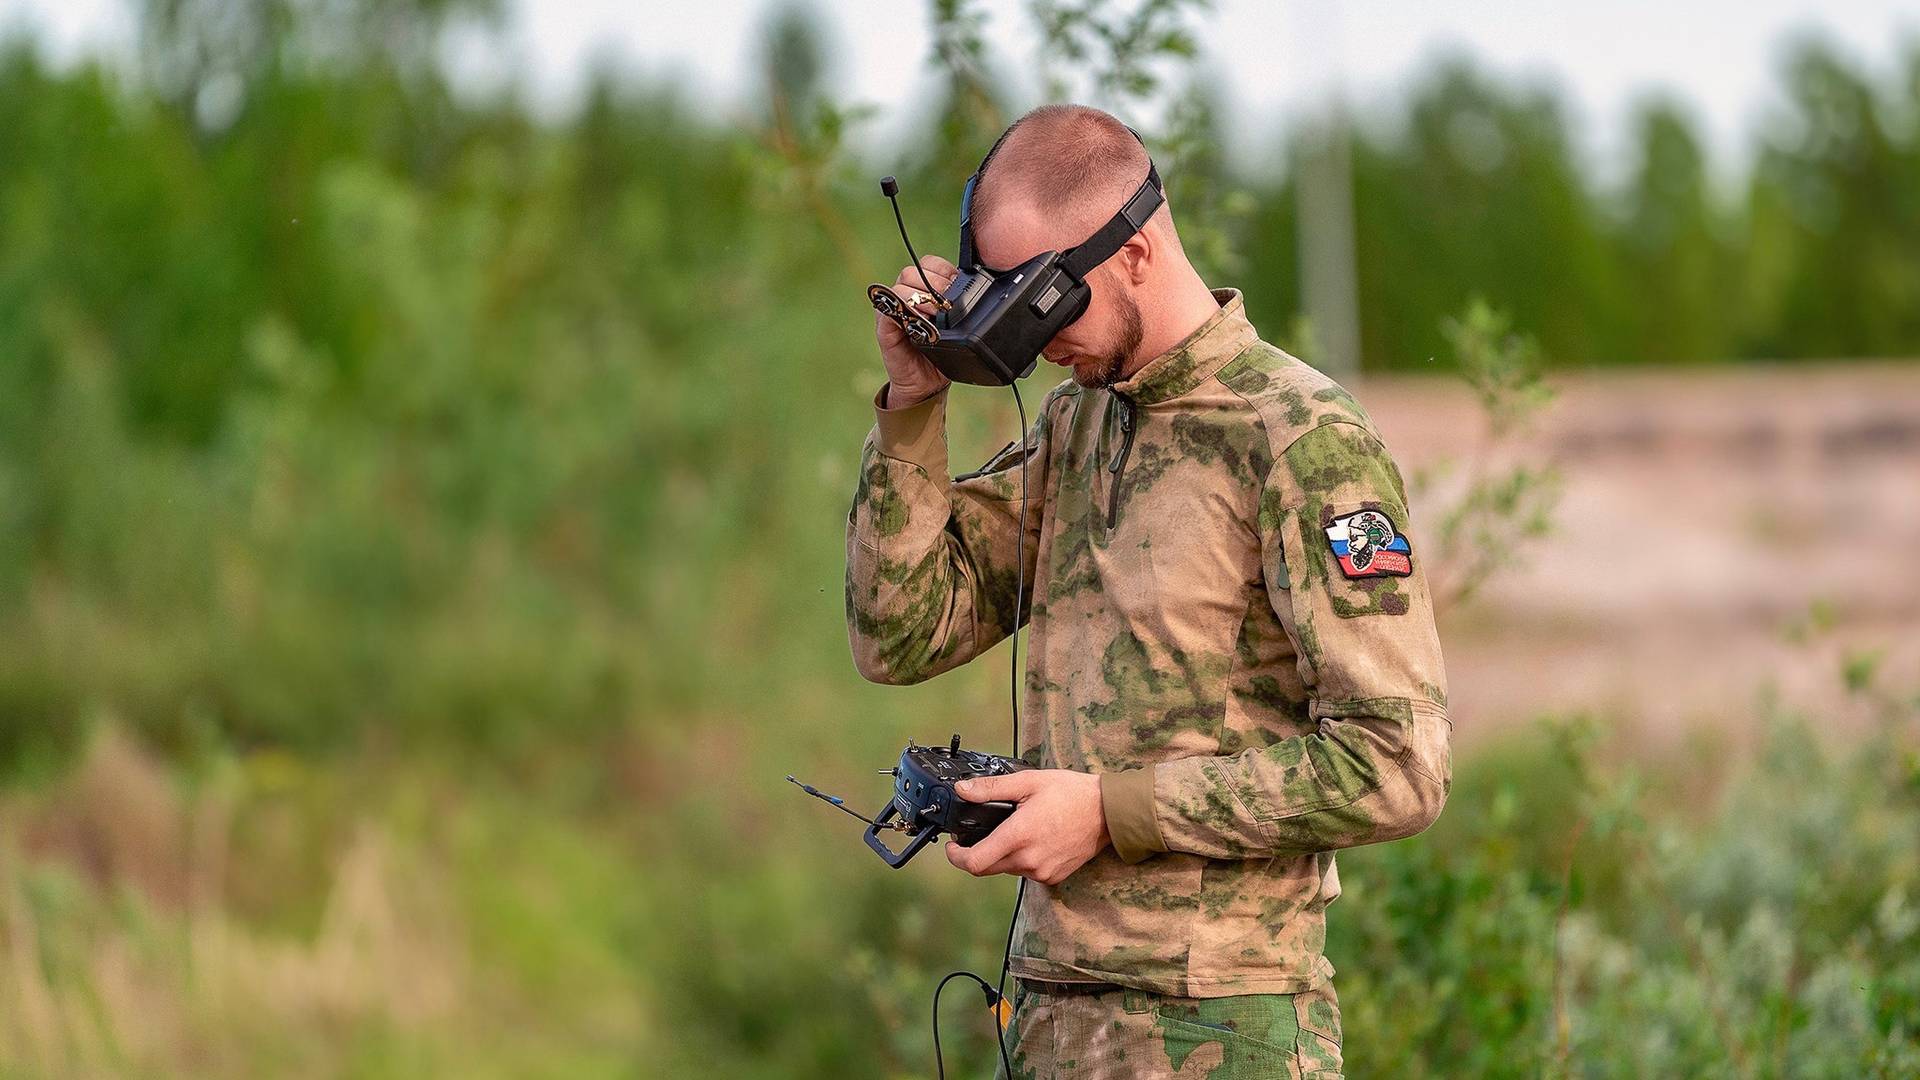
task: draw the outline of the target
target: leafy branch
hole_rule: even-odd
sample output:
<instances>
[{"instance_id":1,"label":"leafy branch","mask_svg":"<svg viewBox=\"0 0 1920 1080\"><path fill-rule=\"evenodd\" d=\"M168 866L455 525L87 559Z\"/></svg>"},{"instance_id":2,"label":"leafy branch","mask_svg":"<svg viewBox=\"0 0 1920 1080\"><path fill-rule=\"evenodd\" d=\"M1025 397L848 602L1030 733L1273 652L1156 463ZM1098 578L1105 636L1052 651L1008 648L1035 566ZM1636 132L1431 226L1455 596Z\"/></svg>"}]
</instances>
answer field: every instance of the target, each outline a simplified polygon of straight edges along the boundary
<instances>
[{"instance_id":1,"label":"leafy branch","mask_svg":"<svg viewBox=\"0 0 1920 1080\"><path fill-rule=\"evenodd\" d=\"M1560 474L1552 465L1532 464L1519 445L1531 432L1535 420L1554 395L1543 379L1541 354L1533 338L1513 333L1509 317L1476 298L1461 317L1447 320L1442 329L1456 353L1460 375L1470 388L1488 421L1487 435L1471 459L1464 487L1438 518L1434 595L1444 606L1467 601L1497 572L1517 564L1526 543L1548 535L1560 493Z\"/></svg>"},{"instance_id":2,"label":"leafy branch","mask_svg":"<svg viewBox=\"0 0 1920 1080\"><path fill-rule=\"evenodd\" d=\"M1103 0L1033 0L1028 10L1041 33L1042 56L1082 70L1091 78L1095 101L1114 108L1149 98L1161 87L1155 64L1168 59L1192 61L1198 53L1197 41L1186 20L1189 9L1203 11L1211 7L1211 0L1147 0L1130 12L1122 12ZM1056 72L1048 74L1048 97L1059 99L1069 94L1068 82Z\"/></svg>"},{"instance_id":3,"label":"leafy branch","mask_svg":"<svg viewBox=\"0 0 1920 1080\"><path fill-rule=\"evenodd\" d=\"M767 110L759 134L759 146L778 167L765 172L811 213L837 249L840 263L861 277L862 249L854 230L830 195L832 173L844 157L848 133L878 111L872 104L838 105L824 91L825 48L818 28L801 7L789 6L775 13L761 43Z\"/></svg>"}]
</instances>

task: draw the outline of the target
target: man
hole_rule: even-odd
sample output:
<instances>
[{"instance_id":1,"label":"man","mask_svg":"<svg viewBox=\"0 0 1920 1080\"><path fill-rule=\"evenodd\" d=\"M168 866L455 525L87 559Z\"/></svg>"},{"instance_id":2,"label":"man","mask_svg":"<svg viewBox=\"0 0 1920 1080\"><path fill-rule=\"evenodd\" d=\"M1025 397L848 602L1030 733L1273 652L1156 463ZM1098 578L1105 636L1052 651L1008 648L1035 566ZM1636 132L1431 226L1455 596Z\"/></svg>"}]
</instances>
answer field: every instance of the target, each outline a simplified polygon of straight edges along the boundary
<instances>
[{"instance_id":1,"label":"man","mask_svg":"<svg viewBox=\"0 0 1920 1080\"><path fill-rule=\"evenodd\" d=\"M1167 205L1090 276L1092 303L1042 354L1073 373L1046 396L1026 437L975 472L950 480L943 423L946 381L888 318L875 318L889 383L879 391L847 534L846 606L856 668L872 682L915 684L972 659L1015 631L1016 582L1029 584L1030 635L1021 754L1037 770L962 785L968 800L1016 800L1016 813L977 846L947 845L950 862L975 875L1010 873L1029 878L1013 948L1015 1073L1031 1077L1340 1076L1339 1011L1323 949L1325 907L1339 892L1333 850L1413 835L1437 817L1451 780L1445 681L1422 556L1398 471L1361 407L1326 376L1257 337L1237 289L1208 289L1184 256ZM1137 187L1149 168L1146 152L1118 119L1084 106L1046 106L1020 118L984 167L972 212L980 261L1001 268L1084 241ZM953 264L922 260L937 289L952 281ZM904 300L921 283L908 267L895 285ZM1021 520L1022 456L1031 493Z\"/></svg>"}]
</instances>

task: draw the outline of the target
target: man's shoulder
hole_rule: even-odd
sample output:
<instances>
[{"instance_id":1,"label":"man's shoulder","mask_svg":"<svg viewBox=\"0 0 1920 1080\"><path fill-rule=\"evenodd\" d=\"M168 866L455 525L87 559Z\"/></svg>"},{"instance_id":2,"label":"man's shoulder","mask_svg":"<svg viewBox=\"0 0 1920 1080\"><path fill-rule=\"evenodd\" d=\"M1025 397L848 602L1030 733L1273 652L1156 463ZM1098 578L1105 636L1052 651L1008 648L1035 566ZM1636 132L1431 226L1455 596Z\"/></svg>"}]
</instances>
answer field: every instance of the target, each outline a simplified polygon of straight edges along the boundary
<instances>
[{"instance_id":1,"label":"man's shoulder","mask_svg":"<svg viewBox=\"0 0 1920 1080\"><path fill-rule=\"evenodd\" d=\"M1055 384L1043 397L1039 406L1042 411L1046 410L1060 400L1066 398L1074 397L1080 394L1082 388L1070 376Z\"/></svg>"},{"instance_id":2,"label":"man's shoulder","mask_svg":"<svg viewBox=\"0 0 1920 1080\"><path fill-rule=\"evenodd\" d=\"M1373 433L1373 421L1351 393L1329 376L1275 345L1258 338L1216 373L1215 378L1245 402L1265 427L1273 451L1278 454L1305 433L1325 424L1351 423Z\"/></svg>"},{"instance_id":3,"label":"man's shoulder","mask_svg":"<svg viewBox=\"0 0 1920 1080\"><path fill-rule=\"evenodd\" d=\"M1037 405L1029 406L1030 413L1029 418L1044 429L1051 429L1063 415L1070 414L1075 406L1071 403L1081 395L1082 388L1069 376L1052 386L1040 399ZM1063 401L1069 403L1061 408Z\"/></svg>"}]
</instances>

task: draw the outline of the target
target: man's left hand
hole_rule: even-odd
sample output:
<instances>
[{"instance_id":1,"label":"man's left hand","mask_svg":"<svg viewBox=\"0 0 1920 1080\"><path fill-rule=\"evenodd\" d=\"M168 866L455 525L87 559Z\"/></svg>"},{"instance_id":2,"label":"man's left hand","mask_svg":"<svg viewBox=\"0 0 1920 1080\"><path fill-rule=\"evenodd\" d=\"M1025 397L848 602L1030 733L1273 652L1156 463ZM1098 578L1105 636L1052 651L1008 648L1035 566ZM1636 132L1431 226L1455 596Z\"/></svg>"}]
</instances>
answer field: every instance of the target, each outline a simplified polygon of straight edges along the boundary
<instances>
[{"instance_id":1,"label":"man's left hand","mask_svg":"<svg viewBox=\"0 0 1920 1080\"><path fill-rule=\"evenodd\" d=\"M976 876L1011 873L1051 886L1060 883L1109 844L1098 776L1069 770L1025 770L1004 776L976 778L956 784L956 792L970 802L1009 801L1017 804L1015 811L987 837L969 848L950 841L944 847L951 864Z\"/></svg>"}]
</instances>

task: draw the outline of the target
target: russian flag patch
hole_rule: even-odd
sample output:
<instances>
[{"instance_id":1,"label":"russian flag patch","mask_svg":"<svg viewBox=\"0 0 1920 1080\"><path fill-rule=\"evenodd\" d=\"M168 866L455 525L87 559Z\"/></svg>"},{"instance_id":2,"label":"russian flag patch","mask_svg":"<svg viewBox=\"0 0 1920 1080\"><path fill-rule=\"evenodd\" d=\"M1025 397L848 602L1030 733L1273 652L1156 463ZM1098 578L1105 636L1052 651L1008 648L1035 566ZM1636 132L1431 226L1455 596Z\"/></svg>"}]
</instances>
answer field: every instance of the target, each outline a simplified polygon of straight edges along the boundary
<instances>
[{"instance_id":1,"label":"russian flag patch","mask_svg":"<svg viewBox=\"0 0 1920 1080\"><path fill-rule=\"evenodd\" d=\"M1406 539L1398 534L1390 518L1378 510L1363 510L1336 518L1325 530L1333 552L1344 575L1349 578L1410 575L1412 568L1410 547Z\"/></svg>"}]
</instances>

